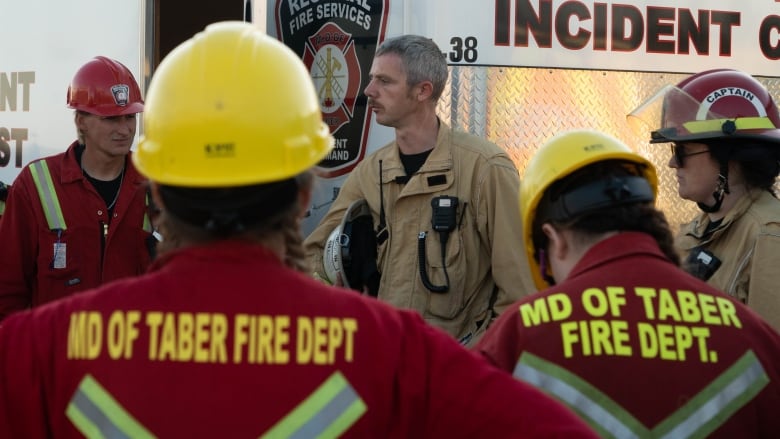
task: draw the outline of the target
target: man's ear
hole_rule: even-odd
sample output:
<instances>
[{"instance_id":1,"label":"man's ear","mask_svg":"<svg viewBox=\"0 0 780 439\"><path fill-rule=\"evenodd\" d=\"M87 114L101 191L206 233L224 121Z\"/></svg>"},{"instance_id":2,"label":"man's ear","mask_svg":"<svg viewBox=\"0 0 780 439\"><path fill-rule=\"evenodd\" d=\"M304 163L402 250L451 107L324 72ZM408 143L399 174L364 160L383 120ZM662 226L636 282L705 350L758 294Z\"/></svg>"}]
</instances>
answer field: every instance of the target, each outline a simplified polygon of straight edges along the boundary
<instances>
[{"instance_id":1,"label":"man's ear","mask_svg":"<svg viewBox=\"0 0 780 439\"><path fill-rule=\"evenodd\" d=\"M548 257L559 260L563 260L567 255L570 250L570 246L567 235L566 235L549 223L544 223L542 226L542 230L549 240L548 249Z\"/></svg>"},{"instance_id":2,"label":"man's ear","mask_svg":"<svg viewBox=\"0 0 780 439\"><path fill-rule=\"evenodd\" d=\"M431 98L433 91L433 84L429 81L423 81L416 85L416 91L415 95L418 101L421 102L428 100Z\"/></svg>"},{"instance_id":3,"label":"man's ear","mask_svg":"<svg viewBox=\"0 0 780 439\"><path fill-rule=\"evenodd\" d=\"M74 120L77 130L78 133L83 133L83 132L86 128L86 124L85 120L86 116L84 113L76 111L74 116Z\"/></svg>"}]
</instances>

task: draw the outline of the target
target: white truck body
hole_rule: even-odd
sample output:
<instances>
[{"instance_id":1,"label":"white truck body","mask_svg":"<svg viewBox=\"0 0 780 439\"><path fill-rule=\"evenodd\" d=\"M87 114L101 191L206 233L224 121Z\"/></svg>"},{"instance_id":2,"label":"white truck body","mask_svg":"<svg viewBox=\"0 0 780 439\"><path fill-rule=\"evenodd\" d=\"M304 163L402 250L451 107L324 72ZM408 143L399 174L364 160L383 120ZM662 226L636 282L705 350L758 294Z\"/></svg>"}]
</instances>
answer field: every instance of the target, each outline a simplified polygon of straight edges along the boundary
<instances>
[{"instance_id":1,"label":"white truck body","mask_svg":"<svg viewBox=\"0 0 780 439\"><path fill-rule=\"evenodd\" d=\"M108 2L97 0L80 0L76 2L0 0L0 7L5 18L0 30L0 39L3 43L3 58L0 62L0 181L11 183L23 166L35 159L62 151L77 138L72 111L66 107L66 94L69 83L78 68L94 56L102 55L117 59L128 67L140 82L143 78L142 57L144 30L143 1Z\"/></svg>"}]
</instances>

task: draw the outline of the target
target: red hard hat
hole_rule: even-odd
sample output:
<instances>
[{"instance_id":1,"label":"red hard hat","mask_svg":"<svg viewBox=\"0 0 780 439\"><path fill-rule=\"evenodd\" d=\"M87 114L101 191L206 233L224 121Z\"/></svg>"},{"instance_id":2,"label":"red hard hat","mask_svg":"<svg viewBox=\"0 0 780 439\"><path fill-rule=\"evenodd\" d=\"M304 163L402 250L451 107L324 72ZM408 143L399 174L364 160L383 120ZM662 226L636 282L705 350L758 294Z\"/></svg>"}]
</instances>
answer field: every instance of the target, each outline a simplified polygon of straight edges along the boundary
<instances>
[{"instance_id":1,"label":"red hard hat","mask_svg":"<svg viewBox=\"0 0 780 439\"><path fill-rule=\"evenodd\" d=\"M755 140L768 143L780 143L780 114L772 97L764 86L752 76L744 72L731 69L714 69L694 74L674 86L667 86L629 115L630 122L632 117L642 121L653 130L651 134L651 143L678 142L693 142L713 139Z\"/></svg>"},{"instance_id":2,"label":"red hard hat","mask_svg":"<svg viewBox=\"0 0 780 439\"><path fill-rule=\"evenodd\" d=\"M143 111L144 106L139 87L134 77L128 68L119 62L103 56L97 56L82 66L76 73L68 88L67 97L67 104L70 108L101 116L118 116L138 113Z\"/></svg>"}]
</instances>

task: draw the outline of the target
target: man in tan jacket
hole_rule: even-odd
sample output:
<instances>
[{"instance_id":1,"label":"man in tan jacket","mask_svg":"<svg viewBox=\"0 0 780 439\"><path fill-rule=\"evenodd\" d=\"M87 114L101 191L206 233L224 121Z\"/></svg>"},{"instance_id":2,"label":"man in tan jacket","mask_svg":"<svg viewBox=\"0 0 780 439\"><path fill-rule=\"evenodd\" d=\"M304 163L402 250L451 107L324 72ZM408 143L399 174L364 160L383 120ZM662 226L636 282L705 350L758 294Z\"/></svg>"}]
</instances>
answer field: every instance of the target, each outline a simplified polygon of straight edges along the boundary
<instances>
[{"instance_id":1,"label":"man in tan jacket","mask_svg":"<svg viewBox=\"0 0 780 439\"><path fill-rule=\"evenodd\" d=\"M436 106L446 84L448 72L444 56L434 42L421 36L405 35L387 40L377 49L370 73L370 82L364 91L378 123L395 128L395 140L367 157L351 172L328 213L304 242L307 258L316 276L328 279L323 262L323 251L333 230L340 225L347 209L354 201L364 199L371 213L377 246L376 266L380 275L377 297L398 307L418 310L429 323L444 329L468 347L482 334L492 319L508 305L522 296L535 291L523 249L517 197L520 183L518 171L505 152L494 144L472 135L454 131L436 116Z\"/></svg>"}]
</instances>

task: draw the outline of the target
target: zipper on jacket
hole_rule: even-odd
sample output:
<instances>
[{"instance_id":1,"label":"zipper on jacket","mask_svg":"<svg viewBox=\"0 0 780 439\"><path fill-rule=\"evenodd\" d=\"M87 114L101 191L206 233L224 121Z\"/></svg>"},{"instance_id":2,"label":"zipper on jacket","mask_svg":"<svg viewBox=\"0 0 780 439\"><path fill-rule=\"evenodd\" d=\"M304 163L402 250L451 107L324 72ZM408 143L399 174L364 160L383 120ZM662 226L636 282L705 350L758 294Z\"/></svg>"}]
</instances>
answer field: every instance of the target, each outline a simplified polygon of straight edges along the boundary
<instances>
[{"instance_id":1,"label":"zipper on jacket","mask_svg":"<svg viewBox=\"0 0 780 439\"><path fill-rule=\"evenodd\" d=\"M109 225L107 222L99 221L102 231L100 241L100 280L102 283L104 268L104 264L106 244Z\"/></svg>"}]
</instances>

